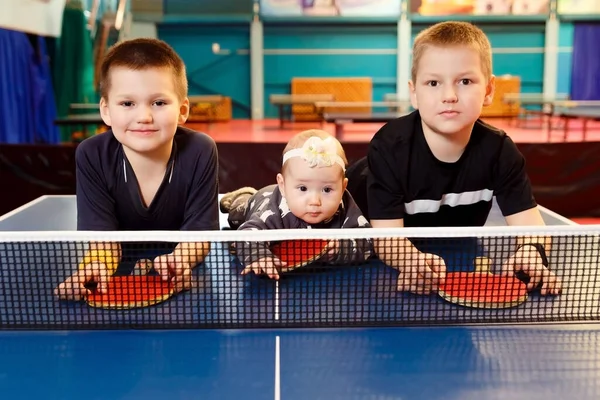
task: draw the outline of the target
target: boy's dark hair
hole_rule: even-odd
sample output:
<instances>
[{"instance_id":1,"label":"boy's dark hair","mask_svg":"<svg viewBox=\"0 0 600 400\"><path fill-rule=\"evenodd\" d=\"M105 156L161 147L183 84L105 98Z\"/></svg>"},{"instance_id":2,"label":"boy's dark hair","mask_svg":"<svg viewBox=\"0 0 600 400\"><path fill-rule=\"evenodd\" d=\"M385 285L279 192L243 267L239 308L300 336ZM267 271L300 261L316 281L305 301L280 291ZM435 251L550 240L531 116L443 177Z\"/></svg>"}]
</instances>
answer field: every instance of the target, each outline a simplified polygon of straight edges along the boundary
<instances>
[{"instance_id":1,"label":"boy's dark hair","mask_svg":"<svg viewBox=\"0 0 600 400\"><path fill-rule=\"evenodd\" d=\"M188 84L184 62L174 50L166 43L158 39L146 38L138 38L117 43L110 48L103 59L100 70L99 83L99 90L102 98L107 99L110 86L110 72L113 67L122 67L134 70L143 70L153 68L168 68L173 72L175 87L178 96L181 100L187 96Z\"/></svg>"}]
</instances>

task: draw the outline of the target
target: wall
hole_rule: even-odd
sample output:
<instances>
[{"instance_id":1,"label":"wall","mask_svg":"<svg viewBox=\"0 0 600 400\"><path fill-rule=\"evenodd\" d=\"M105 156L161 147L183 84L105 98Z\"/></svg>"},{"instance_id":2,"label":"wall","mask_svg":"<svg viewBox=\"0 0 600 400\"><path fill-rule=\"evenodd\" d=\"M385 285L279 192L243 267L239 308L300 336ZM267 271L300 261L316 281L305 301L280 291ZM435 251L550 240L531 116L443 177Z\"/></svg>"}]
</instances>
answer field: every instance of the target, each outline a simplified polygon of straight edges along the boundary
<instances>
[{"instance_id":1,"label":"wall","mask_svg":"<svg viewBox=\"0 0 600 400\"><path fill-rule=\"evenodd\" d=\"M268 19L263 22L264 68L264 103L265 117L276 117L276 110L268 101L270 94L289 93L291 77L314 77L318 76L345 77L370 76L373 80L373 101L381 100L384 94L396 92L398 29L395 19L347 19L343 21L327 19L325 23L309 22L300 18ZM250 118L250 66L249 51L252 0L223 0L219 2L175 0L163 0L164 15L157 24L159 37L172 45L181 55L188 66L191 94L220 93L232 97L235 118ZM478 18L476 23L488 34L493 48L494 74L499 75L509 74L522 76L522 92L542 93L543 88L546 17L519 18ZM570 88L573 33L574 22L572 18L560 24L557 75L557 93L569 94ZM421 30L438 21L434 18L413 18L411 40ZM212 43L219 43L222 54L215 54L212 50Z\"/></svg>"}]
</instances>

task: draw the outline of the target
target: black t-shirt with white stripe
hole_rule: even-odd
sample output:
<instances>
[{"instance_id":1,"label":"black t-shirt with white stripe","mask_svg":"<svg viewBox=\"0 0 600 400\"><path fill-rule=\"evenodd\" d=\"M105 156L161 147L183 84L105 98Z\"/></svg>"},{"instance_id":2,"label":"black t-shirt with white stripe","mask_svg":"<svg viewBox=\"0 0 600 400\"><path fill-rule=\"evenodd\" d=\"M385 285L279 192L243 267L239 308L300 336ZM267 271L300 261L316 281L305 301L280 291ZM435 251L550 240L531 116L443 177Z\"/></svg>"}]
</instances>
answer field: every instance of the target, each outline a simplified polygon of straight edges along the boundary
<instances>
[{"instance_id":1,"label":"black t-shirt with white stripe","mask_svg":"<svg viewBox=\"0 0 600 400\"><path fill-rule=\"evenodd\" d=\"M435 157L425 139L419 113L416 111L408 115L389 122L377 132L370 144L367 158L368 166L366 188L368 205L358 205L368 208L368 219L404 219L404 226L434 227L439 226L484 226L491 208L494 195L504 216L511 215L537 206L525 168L525 160L512 140L503 132L479 120L475 124L469 141L460 159L453 163L442 162Z\"/></svg>"}]
</instances>

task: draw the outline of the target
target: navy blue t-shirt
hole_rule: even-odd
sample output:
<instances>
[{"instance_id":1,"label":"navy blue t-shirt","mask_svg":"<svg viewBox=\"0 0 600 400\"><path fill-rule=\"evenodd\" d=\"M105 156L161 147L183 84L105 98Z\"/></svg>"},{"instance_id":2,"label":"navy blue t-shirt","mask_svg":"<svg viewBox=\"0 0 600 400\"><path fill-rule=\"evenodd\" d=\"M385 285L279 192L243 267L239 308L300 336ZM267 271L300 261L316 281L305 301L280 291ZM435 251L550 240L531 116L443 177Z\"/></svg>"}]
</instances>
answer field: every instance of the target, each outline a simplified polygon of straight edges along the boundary
<instances>
[{"instance_id":1,"label":"navy blue t-shirt","mask_svg":"<svg viewBox=\"0 0 600 400\"><path fill-rule=\"evenodd\" d=\"M164 178L149 207L144 206L135 174L124 153L122 144L118 142L111 130L84 140L76 149L76 171L77 225L79 230L116 231L165 230L219 230L218 205L218 155L215 141L206 134L180 127L176 131L171 155Z\"/></svg>"}]
</instances>

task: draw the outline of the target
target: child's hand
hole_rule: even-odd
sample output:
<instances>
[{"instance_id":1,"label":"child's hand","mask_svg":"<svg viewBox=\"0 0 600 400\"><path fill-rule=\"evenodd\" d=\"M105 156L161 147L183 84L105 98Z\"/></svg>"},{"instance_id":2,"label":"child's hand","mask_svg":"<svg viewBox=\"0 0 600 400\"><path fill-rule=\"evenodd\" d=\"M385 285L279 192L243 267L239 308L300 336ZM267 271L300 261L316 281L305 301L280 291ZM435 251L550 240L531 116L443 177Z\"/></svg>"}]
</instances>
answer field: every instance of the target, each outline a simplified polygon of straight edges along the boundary
<instances>
[{"instance_id":1,"label":"child's hand","mask_svg":"<svg viewBox=\"0 0 600 400\"><path fill-rule=\"evenodd\" d=\"M338 257L341 248L341 244L339 240L330 240L327 245L327 250L325 254L320 258L320 261L327 262L335 262Z\"/></svg>"},{"instance_id":2,"label":"child's hand","mask_svg":"<svg viewBox=\"0 0 600 400\"><path fill-rule=\"evenodd\" d=\"M397 289L400 291L407 291L419 294L429 294L438 290L440 284L444 282L446 274L446 266L444 260L440 257L436 255L428 253L423 253L416 251L412 260L406 260L400 271L397 282Z\"/></svg>"},{"instance_id":3,"label":"child's hand","mask_svg":"<svg viewBox=\"0 0 600 400\"><path fill-rule=\"evenodd\" d=\"M285 267L287 265L277 257L265 257L250 264L245 267L241 274L244 275L253 272L258 275L259 274L266 274L269 278L277 280L279 279L279 273L277 268Z\"/></svg>"},{"instance_id":4,"label":"child's hand","mask_svg":"<svg viewBox=\"0 0 600 400\"><path fill-rule=\"evenodd\" d=\"M66 300L72 300L77 301L81 300L91 293L91 290L86 288L85 285L94 282L98 285L95 290L100 293L105 292L108 283L110 279L110 272L104 263L96 262L92 262L79 269L59 285L54 292L59 299Z\"/></svg>"},{"instance_id":5,"label":"child's hand","mask_svg":"<svg viewBox=\"0 0 600 400\"><path fill-rule=\"evenodd\" d=\"M560 294L562 290L562 284L560 279L551 271L545 266L542 258L537 249L531 246L523 246L504 263L502 267L503 273L509 274L513 274L517 272L522 271L529 276L530 280L527 284L527 289L530 291L536 288L542 282L540 293L543 295L551 294L556 295Z\"/></svg>"},{"instance_id":6,"label":"child's hand","mask_svg":"<svg viewBox=\"0 0 600 400\"><path fill-rule=\"evenodd\" d=\"M154 259L153 264L154 269L161 275L162 279L166 281L172 279L173 288L176 293L182 291L190 289L193 285L192 278L192 272L193 266L192 264L181 259L182 257L174 255L173 253L163 255L159 256Z\"/></svg>"}]
</instances>

